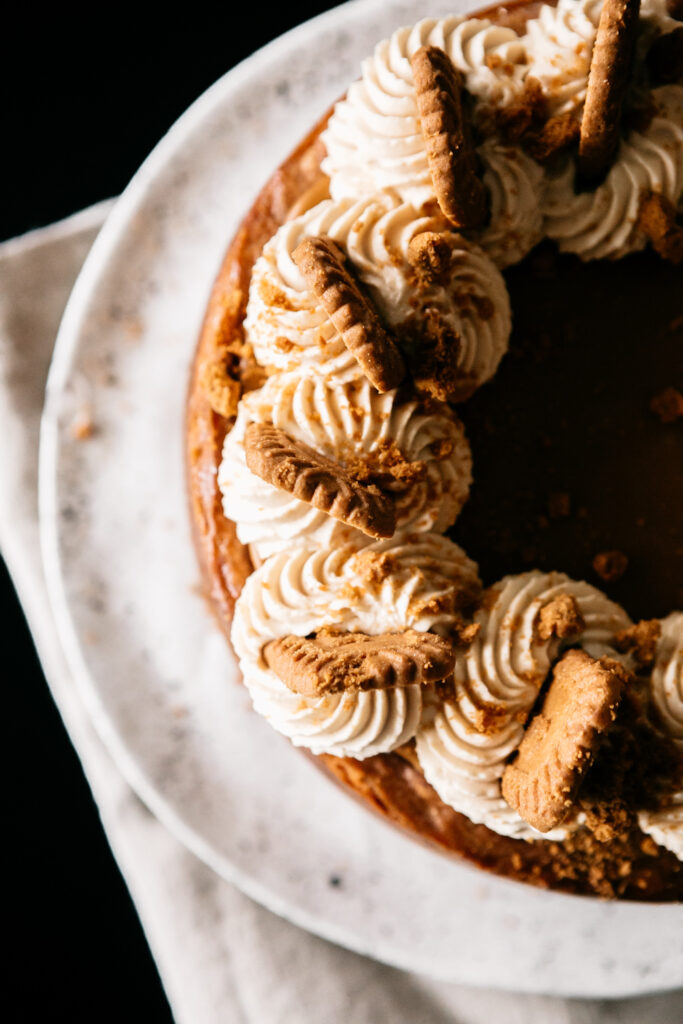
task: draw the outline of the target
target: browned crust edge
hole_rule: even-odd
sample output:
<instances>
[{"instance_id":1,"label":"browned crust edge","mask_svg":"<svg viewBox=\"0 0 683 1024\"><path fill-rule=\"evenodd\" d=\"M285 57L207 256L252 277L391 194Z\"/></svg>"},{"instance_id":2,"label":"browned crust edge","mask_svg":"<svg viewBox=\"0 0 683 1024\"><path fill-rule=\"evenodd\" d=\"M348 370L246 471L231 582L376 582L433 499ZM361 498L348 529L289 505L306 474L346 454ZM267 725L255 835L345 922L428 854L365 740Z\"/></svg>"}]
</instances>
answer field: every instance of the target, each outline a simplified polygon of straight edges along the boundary
<instances>
[{"instance_id":1,"label":"browned crust edge","mask_svg":"<svg viewBox=\"0 0 683 1024\"><path fill-rule=\"evenodd\" d=\"M263 187L241 224L224 257L211 292L190 375L186 413L186 460L192 532L202 573L202 591L228 640L235 602L253 566L247 550L237 539L234 525L223 513L217 475L224 438L232 425L213 411L201 387L201 368L224 346L240 336L252 266L261 250L302 194L321 180L320 163L324 151L319 137L332 111L326 113ZM588 878L559 878L547 868L553 858L552 845L544 842L528 843L502 836L474 823L442 802L415 765L410 750L405 757L397 753L380 755L361 761L329 755L308 756L348 792L419 841L504 877L568 893L588 895L596 893ZM656 857L645 855L635 859L620 898L660 901L683 898L683 879L675 856L663 851ZM518 27L542 5L535 1L522 10L524 0L507 5L505 21ZM476 13L476 17L490 16L495 7Z\"/></svg>"}]
</instances>

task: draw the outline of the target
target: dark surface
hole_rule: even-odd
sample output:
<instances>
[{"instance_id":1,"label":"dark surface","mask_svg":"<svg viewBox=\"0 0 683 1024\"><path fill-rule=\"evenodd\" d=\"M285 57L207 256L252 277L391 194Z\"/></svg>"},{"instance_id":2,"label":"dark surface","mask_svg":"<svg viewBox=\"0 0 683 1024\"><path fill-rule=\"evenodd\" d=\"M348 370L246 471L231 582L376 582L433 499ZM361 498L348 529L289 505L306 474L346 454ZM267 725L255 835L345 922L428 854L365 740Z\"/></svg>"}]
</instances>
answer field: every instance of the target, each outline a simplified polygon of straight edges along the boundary
<instances>
[{"instance_id":1,"label":"dark surface","mask_svg":"<svg viewBox=\"0 0 683 1024\"><path fill-rule=\"evenodd\" d=\"M653 398L668 386L683 387L683 271L647 251L617 261L585 264L572 255L558 256L547 242L505 274L514 314L510 350L492 381L459 407L473 451L474 482L469 499L451 532L453 536L479 564L484 583L491 584L505 574L531 569L560 570L597 586L622 605L634 619L660 617L683 605L683 423L662 423L649 406ZM615 581L600 579L593 566L595 555L619 550L628 560L625 572Z\"/></svg>"},{"instance_id":2,"label":"dark surface","mask_svg":"<svg viewBox=\"0 0 683 1024\"><path fill-rule=\"evenodd\" d=\"M3 58L0 64L4 158L0 162L0 240L43 225L121 191L144 158L186 107L225 71L275 36L335 4L300 1L294 4L257 9L242 8L237 22L232 5L194 4L176 14L160 7L157 22L141 20L141 7L91 8L87 17L67 5L7 4L2 16ZM12 1022L167 1022L171 1015L132 903L111 854L80 766L51 699L6 571L0 562L0 619L4 663L6 771L9 817L4 821L8 859L5 875L4 926L10 941L11 956L3 1000L3 1019Z\"/></svg>"}]
</instances>

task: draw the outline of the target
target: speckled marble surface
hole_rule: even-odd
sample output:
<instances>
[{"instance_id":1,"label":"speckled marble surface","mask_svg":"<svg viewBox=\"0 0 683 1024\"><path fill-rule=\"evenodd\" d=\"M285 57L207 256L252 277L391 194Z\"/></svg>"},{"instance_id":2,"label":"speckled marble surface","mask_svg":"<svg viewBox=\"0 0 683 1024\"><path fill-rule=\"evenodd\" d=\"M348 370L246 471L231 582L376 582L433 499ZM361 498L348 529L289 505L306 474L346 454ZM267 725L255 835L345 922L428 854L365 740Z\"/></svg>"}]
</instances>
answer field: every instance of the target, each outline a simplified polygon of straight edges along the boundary
<instances>
[{"instance_id":1,"label":"speckled marble surface","mask_svg":"<svg viewBox=\"0 0 683 1024\"><path fill-rule=\"evenodd\" d=\"M683 982L679 907L616 905L537 891L472 870L409 841L349 799L251 711L247 695L236 683L236 666L203 601L187 516L183 460L183 413L190 361L213 275L239 219L270 172L355 75L358 62L378 38L426 13L422 4L359 0L289 33L231 72L193 106L152 154L119 202L93 249L66 310L50 377L41 451L41 510L44 553L51 598L69 661L95 723L129 781L159 817L199 856L266 906L325 937L391 963L450 980L528 991L607 996L660 990ZM431 4L429 14L472 8L456 2ZM84 424L92 422L92 436L78 440Z\"/></svg>"}]
</instances>

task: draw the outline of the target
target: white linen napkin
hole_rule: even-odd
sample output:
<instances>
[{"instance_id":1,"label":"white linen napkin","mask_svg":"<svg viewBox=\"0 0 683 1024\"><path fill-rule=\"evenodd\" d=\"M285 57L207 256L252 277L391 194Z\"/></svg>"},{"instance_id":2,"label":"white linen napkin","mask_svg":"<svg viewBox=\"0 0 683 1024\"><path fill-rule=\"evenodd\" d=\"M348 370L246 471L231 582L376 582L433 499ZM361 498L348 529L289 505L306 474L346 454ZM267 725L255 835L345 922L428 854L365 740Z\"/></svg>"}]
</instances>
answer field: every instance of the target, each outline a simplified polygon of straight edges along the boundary
<instances>
[{"instance_id":1,"label":"white linen napkin","mask_svg":"<svg viewBox=\"0 0 683 1024\"><path fill-rule=\"evenodd\" d=\"M92 727L65 662L47 598L40 555L37 509L38 434L46 377L59 320L72 285L89 248L112 204L103 203L50 227L0 245L0 431L4 440L0 472L0 547L19 593L52 694L82 763L112 849L130 889L178 1024L424 1024L486 1024L504 1020L508 1024L607 1024L668 1024L683 1019L683 994L677 993L614 1002L514 995L446 984L396 970L342 949L301 930L254 903L189 853L151 814L126 783Z\"/></svg>"}]
</instances>

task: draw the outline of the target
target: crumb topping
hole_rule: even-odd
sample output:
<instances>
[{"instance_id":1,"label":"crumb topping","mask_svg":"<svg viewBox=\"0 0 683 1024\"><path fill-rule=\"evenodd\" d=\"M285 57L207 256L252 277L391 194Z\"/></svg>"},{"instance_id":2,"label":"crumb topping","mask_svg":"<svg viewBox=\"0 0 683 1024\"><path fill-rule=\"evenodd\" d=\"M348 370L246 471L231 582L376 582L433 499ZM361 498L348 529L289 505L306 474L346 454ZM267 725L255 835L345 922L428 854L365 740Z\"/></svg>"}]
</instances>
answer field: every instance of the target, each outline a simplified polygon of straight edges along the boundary
<instances>
[{"instance_id":1,"label":"crumb topping","mask_svg":"<svg viewBox=\"0 0 683 1024\"><path fill-rule=\"evenodd\" d=\"M615 645L617 649L625 653L630 652L640 669L651 668L655 659L658 642L662 632L660 619L643 620L628 628L618 632L615 636Z\"/></svg>"},{"instance_id":2,"label":"crumb topping","mask_svg":"<svg viewBox=\"0 0 683 1024\"><path fill-rule=\"evenodd\" d=\"M683 226L678 221L676 208L672 202L663 195L653 192L643 192L638 217L638 225L641 231L647 236L656 252L664 259L675 264L680 263L683 259Z\"/></svg>"},{"instance_id":3,"label":"crumb topping","mask_svg":"<svg viewBox=\"0 0 683 1024\"><path fill-rule=\"evenodd\" d=\"M540 609L536 624L537 634L541 640L549 640L554 637L565 639L580 634L585 628L585 623L575 598L569 594L561 594L554 598Z\"/></svg>"}]
</instances>

